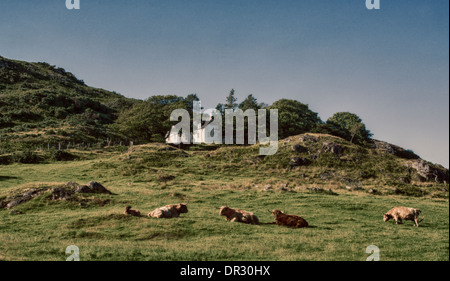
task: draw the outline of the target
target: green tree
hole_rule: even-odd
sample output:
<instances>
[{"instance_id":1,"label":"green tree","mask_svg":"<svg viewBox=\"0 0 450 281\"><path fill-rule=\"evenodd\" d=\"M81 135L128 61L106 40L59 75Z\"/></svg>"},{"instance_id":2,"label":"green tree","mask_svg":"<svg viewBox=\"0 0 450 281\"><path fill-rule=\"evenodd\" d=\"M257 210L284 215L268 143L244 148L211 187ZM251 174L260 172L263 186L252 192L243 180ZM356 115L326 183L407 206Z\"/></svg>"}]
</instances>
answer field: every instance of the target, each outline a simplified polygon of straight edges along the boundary
<instances>
[{"instance_id":1,"label":"green tree","mask_svg":"<svg viewBox=\"0 0 450 281\"><path fill-rule=\"evenodd\" d=\"M226 102L224 106L225 109L233 109L233 110L237 108L238 104L236 103L237 99L235 96L235 90L233 89L232 88L229 94L226 99Z\"/></svg>"},{"instance_id":2,"label":"green tree","mask_svg":"<svg viewBox=\"0 0 450 281\"><path fill-rule=\"evenodd\" d=\"M173 110L178 109L188 109L186 99L174 95L160 96L153 96L143 102L137 104L130 109L120 114L116 122L111 127L116 131L128 139L141 142L148 142L152 141L159 142L163 140L173 124L170 120L170 115Z\"/></svg>"},{"instance_id":3,"label":"green tree","mask_svg":"<svg viewBox=\"0 0 450 281\"><path fill-rule=\"evenodd\" d=\"M338 112L331 117L327 120L327 124L328 124L336 128L336 127L343 131L347 131L350 136L350 141L358 144L362 144L365 142L369 141L372 135L369 130L367 130L365 125L359 116L353 113L347 112Z\"/></svg>"},{"instance_id":4,"label":"green tree","mask_svg":"<svg viewBox=\"0 0 450 281\"><path fill-rule=\"evenodd\" d=\"M198 98L197 94L189 94L185 99L186 107L189 112L191 115L192 118L193 105L193 102L196 101L200 101L199 96Z\"/></svg>"},{"instance_id":5,"label":"green tree","mask_svg":"<svg viewBox=\"0 0 450 281\"><path fill-rule=\"evenodd\" d=\"M305 133L313 130L316 126L322 122L317 113L310 110L307 105L295 100L285 99L281 99L272 104L268 109L278 109L279 121L279 138L285 138L294 135Z\"/></svg>"},{"instance_id":6,"label":"green tree","mask_svg":"<svg viewBox=\"0 0 450 281\"><path fill-rule=\"evenodd\" d=\"M252 109L256 111L257 113L257 110L262 108L262 104L259 104L256 98L251 94L247 97L247 98L238 105L238 108L244 111L244 112L248 109Z\"/></svg>"}]
</instances>

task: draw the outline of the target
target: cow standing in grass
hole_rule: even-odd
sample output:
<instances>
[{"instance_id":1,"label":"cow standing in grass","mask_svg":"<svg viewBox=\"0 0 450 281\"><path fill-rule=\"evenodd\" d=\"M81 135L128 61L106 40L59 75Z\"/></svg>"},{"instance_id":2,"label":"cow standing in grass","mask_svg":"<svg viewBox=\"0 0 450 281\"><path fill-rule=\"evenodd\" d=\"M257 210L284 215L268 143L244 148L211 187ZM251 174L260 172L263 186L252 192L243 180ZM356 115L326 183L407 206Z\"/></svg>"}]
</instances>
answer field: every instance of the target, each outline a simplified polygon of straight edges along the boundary
<instances>
[{"instance_id":1,"label":"cow standing in grass","mask_svg":"<svg viewBox=\"0 0 450 281\"><path fill-rule=\"evenodd\" d=\"M285 226L289 227L298 228L308 227L308 222L301 217L300 216L284 214L283 212L278 210L275 210L271 213L274 215L276 222L277 225L281 226Z\"/></svg>"},{"instance_id":2,"label":"cow standing in grass","mask_svg":"<svg viewBox=\"0 0 450 281\"><path fill-rule=\"evenodd\" d=\"M183 204L168 205L156 209L148 214L149 217L160 218L173 218L178 217L182 213L186 213L188 212L187 205L182 203Z\"/></svg>"},{"instance_id":3,"label":"cow standing in grass","mask_svg":"<svg viewBox=\"0 0 450 281\"><path fill-rule=\"evenodd\" d=\"M409 220L413 221L415 226L419 228L419 223L423 221L424 217L419 221L419 216L421 212L421 210L413 208L401 207L395 207L388 212L384 214L384 219L383 217L384 222L386 222L391 219L395 220L396 224L402 224L402 220Z\"/></svg>"},{"instance_id":4,"label":"cow standing in grass","mask_svg":"<svg viewBox=\"0 0 450 281\"><path fill-rule=\"evenodd\" d=\"M250 212L245 211L237 209L229 208L228 206L224 206L220 208L219 216L225 216L227 221L236 222L238 222L250 224L259 224L259 220L257 216Z\"/></svg>"}]
</instances>

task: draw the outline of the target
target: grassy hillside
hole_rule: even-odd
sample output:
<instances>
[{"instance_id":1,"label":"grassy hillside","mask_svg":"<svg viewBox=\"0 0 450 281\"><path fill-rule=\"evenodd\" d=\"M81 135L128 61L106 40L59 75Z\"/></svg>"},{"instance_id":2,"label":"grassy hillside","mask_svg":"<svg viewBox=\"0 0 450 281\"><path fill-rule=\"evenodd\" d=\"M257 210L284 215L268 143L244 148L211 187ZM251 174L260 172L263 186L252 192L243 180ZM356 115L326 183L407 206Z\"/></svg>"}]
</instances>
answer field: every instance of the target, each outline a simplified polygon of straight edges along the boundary
<instances>
[{"instance_id":1,"label":"grassy hillside","mask_svg":"<svg viewBox=\"0 0 450 281\"><path fill-rule=\"evenodd\" d=\"M77 245L83 260L366 260L366 247L373 245L380 247L381 260L449 260L449 170L421 159L411 151L382 141L366 139L358 145L349 141L349 132L315 120L316 132L325 132L345 137L311 133L291 136L280 141L278 152L272 156L259 156L259 145L247 146L211 145L187 146L184 150L159 143L127 147L123 136L146 140L161 139L169 127L168 114L175 108L188 108L197 97L194 93L185 98L174 96L156 96L143 101L128 99L116 93L90 87L65 70L45 63L30 63L0 58L0 260L66 260L66 246ZM125 206L131 205L145 215L159 206L187 202L190 211L177 219L167 220L122 215ZM412 221L400 225L382 220L383 214L396 205L420 208L426 216L419 228L412 227ZM224 205L254 212L264 224L254 225L227 222L218 213L218 208ZM270 210L278 209L304 217L311 227L303 229L289 229L274 225ZM68 181L83 185L91 181L100 182L114 194L73 193ZM280 100L283 106L294 109L283 115L299 118L299 112L310 112L306 105L290 100ZM290 127L289 117L283 124Z\"/></svg>"},{"instance_id":2,"label":"grassy hillside","mask_svg":"<svg viewBox=\"0 0 450 281\"><path fill-rule=\"evenodd\" d=\"M20 144L24 147L34 147L45 144L56 144L60 142L69 142L76 143L87 142L94 143L114 136L108 129L107 125L112 123L117 117L119 111L131 107L136 101L115 93L90 87L70 73L61 68L44 63L32 63L7 59L0 56L0 145L7 150L9 145L14 147Z\"/></svg>"},{"instance_id":3,"label":"grassy hillside","mask_svg":"<svg viewBox=\"0 0 450 281\"><path fill-rule=\"evenodd\" d=\"M258 146L242 147L196 146L184 151L160 144L152 144L119 149L113 148L85 152L70 150L79 160L41 164L14 164L0 167L0 201L32 188L57 187L69 181L84 184L94 179L107 187L115 195L77 195L70 200L56 201L48 199L51 189L37 197L10 210L0 210L0 260L65 260L65 247L73 245L80 247L81 260L365 260L368 256L365 252L367 245L379 246L382 260L449 260L449 217L448 184L423 181L408 165L418 159L401 158L377 149L362 148L336 137L325 135L292 136L281 142L279 151L275 156L258 157ZM304 229L291 229L269 224L255 226L228 222L218 215L218 209L222 204L254 212L264 224L274 221L269 210L278 209L304 217L312 227ZM139 218L122 215L125 205L131 205L145 214L160 206L182 202L188 203L189 212L178 219L163 220L144 217ZM413 227L411 221L398 226L391 222L383 222L382 215L394 206L407 206L420 208L426 216L420 228ZM343 149L342 155L326 149L323 143L338 143ZM310 163L299 166L291 165L292 157L309 158ZM372 189L376 189L377 193L368 193Z\"/></svg>"}]
</instances>

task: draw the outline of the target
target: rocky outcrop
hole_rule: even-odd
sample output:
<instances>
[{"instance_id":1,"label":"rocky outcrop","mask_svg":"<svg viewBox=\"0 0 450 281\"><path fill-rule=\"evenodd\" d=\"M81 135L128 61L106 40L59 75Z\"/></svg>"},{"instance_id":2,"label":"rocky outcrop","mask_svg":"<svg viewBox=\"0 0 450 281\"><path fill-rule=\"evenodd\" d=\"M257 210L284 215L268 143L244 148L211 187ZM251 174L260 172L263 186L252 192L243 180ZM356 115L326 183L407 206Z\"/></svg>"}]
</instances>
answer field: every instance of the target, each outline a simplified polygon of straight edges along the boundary
<instances>
[{"instance_id":1,"label":"rocky outcrop","mask_svg":"<svg viewBox=\"0 0 450 281\"><path fill-rule=\"evenodd\" d=\"M336 155L341 155L344 151L344 149L340 145L333 142L327 141L325 142L323 142L322 147L324 152L327 153L332 153Z\"/></svg>"},{"instance_id":2,"label":"rocky outcrop","mask_svg":"<svg viewBox=\"0 0 450 281\"><path fill-rule=\"evenodd\" d=\"M293 167L307 166L308 165L312 162L306 158L296 157L292 157L290 162L290 166Z\"/></svg>"},{"instance_id":3,"label":"rocky outcrop","mask_svg":"<svg viewBox=\"0 0 450 281\"><path fill-rule=\"evenodd\" d=\"M434 165L421 159L417 159L408 165L415 170L419 176L423 178L427 181L432 181L440 183L448 183L449 181L449 170L444 168L443 167L438 165Z\"/></svg>"},{"instance_id":4,"label":"rocky outcrop","mask_svg":"<svg viewBox=\"0 0 450 281\"><path fill-rule=\"evenodd\" d=\"M80 185L74 184L75 186L74 192L77 193L87 193L106 194L113 194L108 190L104 187L104 186L97 182L93 181L92 181L85 185Z\"/></svg>"},{"instance_id":5,"label":"rocky outcrop","mask_svg":"<svg viewBox=\"0 0 450 281\"><path fill-rule=\"evenodd\" d=\"M54 188L51 195L51 199L54 200L66 200L70 199L74 192L72 189L65 187L58 187Z\"/></svg>"},{"instance_id":6,"label":"rocky outcrop","mask_svg":"<svg viewBox=\"0 0 450 281\"><path fill-rule=\"evenodd\" d=\"M10 197L5 199L0 202L0 208L10 209L29 201L47 190L47 188L37 189L34 188L27 190L24 192L15 196Z\"/></svg>"},{"instance_id":7,"label":"rocky outcrop","mask_svg":"<svg viewBox=\"0 0 450 281\"><path fill-rule=\"evenodd\" d=\"M387 154L394 155L401 158L408 159L419 159L420 157L410 150L406 150L398 146L382 141L374 140L373 147L374 145L374 149L376 149L379 154Z\"/></svg>"},{"instance_id":8,"label":"rocky outcrop","mask_svg":"<svg viewBox=\"0 0 450 281\"><path fill-rule=\"evenodd\" d=\"M317 137L311 135L305 134L301 135L300 134L299 141L304 142L314 142L312 143L319 141L319 139L321 138Z\"/></svg>"},{"instance_id":9,"label":"rocky outcrop","mask_svg":"<svg viewBox=\"0 0 450 281\"><path fill-rule=\"evenodd\" d=\"M99 183L94 181L90 181L87 185L78 185L77 183L69 182L64 185L55 187L33 188L27 190L17 195L11 196L4 199L0 201L0 209L11 209L16 207L19 205L29 201L34 198L50 190L51 190L51 194L45 198L52 200L73 200L77 201L77 199L72 196L76 193L83 193L106 194L113 194ZM108 202L108 199L103 201Z\"/></svg>"},{"instance_id":10,"label":"rocky outcrop","mask_svg":"<svg viewBox=\"0 0 450 281\"><path fill-rule=\"evenodd\" d=\"M299 144L296 144L292 146L292 150L298 153L301 153L308 152L308 148L305 147Z\"/></svg>"},{"instance_id":11,"label":"rocky outcrop","mask_svg":"<svg viewBox=\"0 0 450 281\"><path fill-rule=\"evenodd\" d=\"M92 190L92 193L105 194L113 194L108 190L104 187L104 186L97 182L93 181L92 181L88 183L89 188Z\"/></svg>"}]
</instances>

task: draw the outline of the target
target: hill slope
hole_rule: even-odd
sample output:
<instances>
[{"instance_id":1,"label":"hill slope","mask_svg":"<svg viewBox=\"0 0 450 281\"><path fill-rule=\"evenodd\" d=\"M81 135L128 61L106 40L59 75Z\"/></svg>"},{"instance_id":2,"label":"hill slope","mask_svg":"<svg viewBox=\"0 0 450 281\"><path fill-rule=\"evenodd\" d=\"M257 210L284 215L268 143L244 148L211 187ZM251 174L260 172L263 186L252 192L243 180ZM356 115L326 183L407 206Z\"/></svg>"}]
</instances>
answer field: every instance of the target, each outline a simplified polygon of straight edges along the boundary
<instances>
[{"instance_id":1,"label":"hill slope","mask_svg":"<svg viewBox=\"0 0 450 281\"><path fill-rule=\"evenodd\" d=\"M119 111L128 108L137 101L126 98L119 94L87 86L83 81L76 78L73 74L62 69L45 63L32 63L7 59L0 56L0 138L10 139L11 143L19 143L32 146L41 143L56 143L62 141L71 141L75 143L86 142L96 142L100 139L114 137L105 125L111 124L117 117Z\"/></svg>"},{"instance_id":2,"label":"hill slope","mask_svg":"<svg viewBox=\"0 0 450 281\"><path fill-rule=\"evenodd\" d=\"M277 155L262 157L258 156L258 146L197 146L182 150L163 144L145 144L118 151L111 148L90 152L90 159L29 165L17 164L0 167L0 206L17 199L19 194L32 193L45 188L44 193L9 209L0 209L0 252L0 260L65 260L64 249L69 245L79 246L82 260L338 260L353 260L364 261L368 256L365 251L367 246L374 245L380 248L382 260L448 260L449 219L448 184L422 182L407 165L421 160L402 158L370 148L364 149L341 139L327 135L308 134L291 137L281 142ZM395 206L407 206L421 208L426 218L418 228L408 221L401 225L383 221L382 214ZM52 195L69 181L84 184L92 180L98 181L114 194L76 194L64 200L53 199ZM227 222L224 217L219 216L217 208L224 205L254 212L264 225L252 225ZM276 209L300 215L312 226L304 229L293 229L270 224L274 220L269 211ZM189 212L176 219L169 220L149 218L145 214L161 206L183 202L188 204ZM124 216L123 211L128 204L141 211L142 217ZM412 177L411 183L401 182L400 178Z\"/></svg>"}]
</instances>

